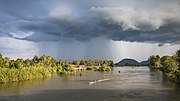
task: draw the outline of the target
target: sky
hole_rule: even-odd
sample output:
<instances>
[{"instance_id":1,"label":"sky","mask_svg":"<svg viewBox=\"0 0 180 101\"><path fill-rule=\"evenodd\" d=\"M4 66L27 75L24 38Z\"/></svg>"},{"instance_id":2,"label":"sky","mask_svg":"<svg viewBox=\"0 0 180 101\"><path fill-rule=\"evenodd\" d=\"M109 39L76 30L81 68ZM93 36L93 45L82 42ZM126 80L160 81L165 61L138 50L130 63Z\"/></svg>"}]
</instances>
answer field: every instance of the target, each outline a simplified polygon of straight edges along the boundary
<instances>
[{"instance_id":1,"label":"sky","mask_svg":"<svg viewBox=\"0 0 180 101\"><path fill-rule=\"evenodd\" d=\"M165 55L172 55L176 50L180 49L180 0L28 0L0 0L0 52L4 56L10 57L11 59L22 58L32 58L35 54L39 56L45 54L50 55L57 59L65 59L69 60L80 59L98 59L113 60L115 63L124 58L132 58L138 61L147 60L149 56L154 54Z\"/></svg>"}]
</instances>

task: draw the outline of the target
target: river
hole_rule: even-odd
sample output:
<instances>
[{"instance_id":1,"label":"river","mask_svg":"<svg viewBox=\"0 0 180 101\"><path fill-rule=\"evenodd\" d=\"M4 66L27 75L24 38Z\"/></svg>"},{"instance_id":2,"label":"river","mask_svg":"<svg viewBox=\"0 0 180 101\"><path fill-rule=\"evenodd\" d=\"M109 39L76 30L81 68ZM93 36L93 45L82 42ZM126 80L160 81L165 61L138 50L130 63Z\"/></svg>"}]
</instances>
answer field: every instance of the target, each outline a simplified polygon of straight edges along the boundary
<instances>
[{"instance_id":1,"label":"river","mask_svg":"<svg viewBox=\"0 0 180 101\"><path fill-rule=\"evenodd\" d=\"M78 76L80 75L75 76L61 77L57 76L45 79L39 79L22 82L17 82L4 84L0 84L0 101L180 101L180 85L169 81L164 79L160 71L151 70L147 67L116 67L110 72L101 72L87 71L83 73L83 76ZM89 82L97 81L100 79L106 79L106 81L99 82L89 85Z\"/></svg>"}]
</instances>

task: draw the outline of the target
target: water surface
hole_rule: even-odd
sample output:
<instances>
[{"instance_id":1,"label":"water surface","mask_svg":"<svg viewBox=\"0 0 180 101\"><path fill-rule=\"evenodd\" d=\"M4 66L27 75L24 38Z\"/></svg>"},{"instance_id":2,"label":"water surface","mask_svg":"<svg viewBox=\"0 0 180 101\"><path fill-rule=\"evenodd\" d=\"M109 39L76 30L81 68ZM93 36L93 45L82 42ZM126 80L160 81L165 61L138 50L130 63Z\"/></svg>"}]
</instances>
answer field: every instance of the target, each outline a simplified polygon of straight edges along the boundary
<instances>
[{"instance_id":1,"label":"water surface","mask_svg":"<svg viewBox=\"0 0 180 101\"><path fill-rule=\"evenodd\" d=\"M93 100L100 101L180 101L180 86L172 82L163 79L162 75L160 71L155 71L151 70L147 67L117 67L111 72L92 72L94 71L86 72L83 76L75 75L77 76L60 77L56 76L51 78L43 79L32 80L23 82L19 82L4 84L0 84L0 101L95 101ZM107 81L101 82L93 84L94 85L89 85L89 81L90 82L101 79L110 79Z\"/></svg>"}]
</instances>

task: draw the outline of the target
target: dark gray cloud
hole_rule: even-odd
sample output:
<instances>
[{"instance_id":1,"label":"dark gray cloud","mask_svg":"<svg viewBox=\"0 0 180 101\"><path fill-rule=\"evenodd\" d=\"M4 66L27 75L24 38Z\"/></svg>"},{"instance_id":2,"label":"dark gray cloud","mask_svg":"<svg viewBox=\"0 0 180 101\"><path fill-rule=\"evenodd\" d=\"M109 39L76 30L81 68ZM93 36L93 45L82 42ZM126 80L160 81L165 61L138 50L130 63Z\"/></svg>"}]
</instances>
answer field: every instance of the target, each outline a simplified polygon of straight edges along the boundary
<instances>
[{"instance_id":1,"label":"dark gray cloud","mask_svg":"<svg viewBox=\"0 0 180 101\"><path fill-rule=\"evenodd\" d=\"M22 0L13 1L7 0L2 0L0 3L0 14L4 14L0 16L1 20L0 29L1 33L4 33L8 35L17 39L27 40L34 41L56 41L61 40L64 38L69 38L81 41L86 41L98 37L104 37L110 40L119 41L141 42L145 42L170 43L180 43L180 29L179 31L180 23L180 2L177 0L171 0L171 2L167 0L111 0L113 1L105 0L92 0L90 3L90 0L60 0L62 1L54 0L42 0L38 1L34 0L30 1Z\"/></svg>"},{"instance_id":2,"label":"dark gray cloud","mask_svg":"<svg viewBox=\"0 0 180 101\"><path fill-rule=\"evenodd\" d=\"M51 3L50 2L49 0L37 0L39 1L35 0L28 0L30 1L22 0L1 0L0 3L0 8L2 13L3 11L6 15L16 18L16 20L19 19L28 19L28 17L32 16L43 15L47 14L48 11L50 6L52 5L46 5Z\"/></svg>"}]
</instances>

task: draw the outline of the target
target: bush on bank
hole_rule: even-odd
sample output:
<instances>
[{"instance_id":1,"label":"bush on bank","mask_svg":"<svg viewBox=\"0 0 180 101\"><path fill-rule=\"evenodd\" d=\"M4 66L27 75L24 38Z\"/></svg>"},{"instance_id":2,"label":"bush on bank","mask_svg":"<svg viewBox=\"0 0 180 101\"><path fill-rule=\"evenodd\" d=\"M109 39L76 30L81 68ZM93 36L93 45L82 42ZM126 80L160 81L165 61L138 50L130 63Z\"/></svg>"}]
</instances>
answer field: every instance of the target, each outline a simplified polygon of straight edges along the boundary
<instances>
[{"instance_id":1,"label":"bush on bank","mask_svg":"<svg viewBox=\"0 0 180 101\"><path fill-rule=\"evenodd\" d=\"M176 82L180 83L180 50L177 50L175 54L171 56L164 56L160 57L159 55L154 55L150 56L149 61L150 59L150 63L149 67L153 69L158 69L162 71L166 78L175 82Z\"/></svg>"}]
</instances>

